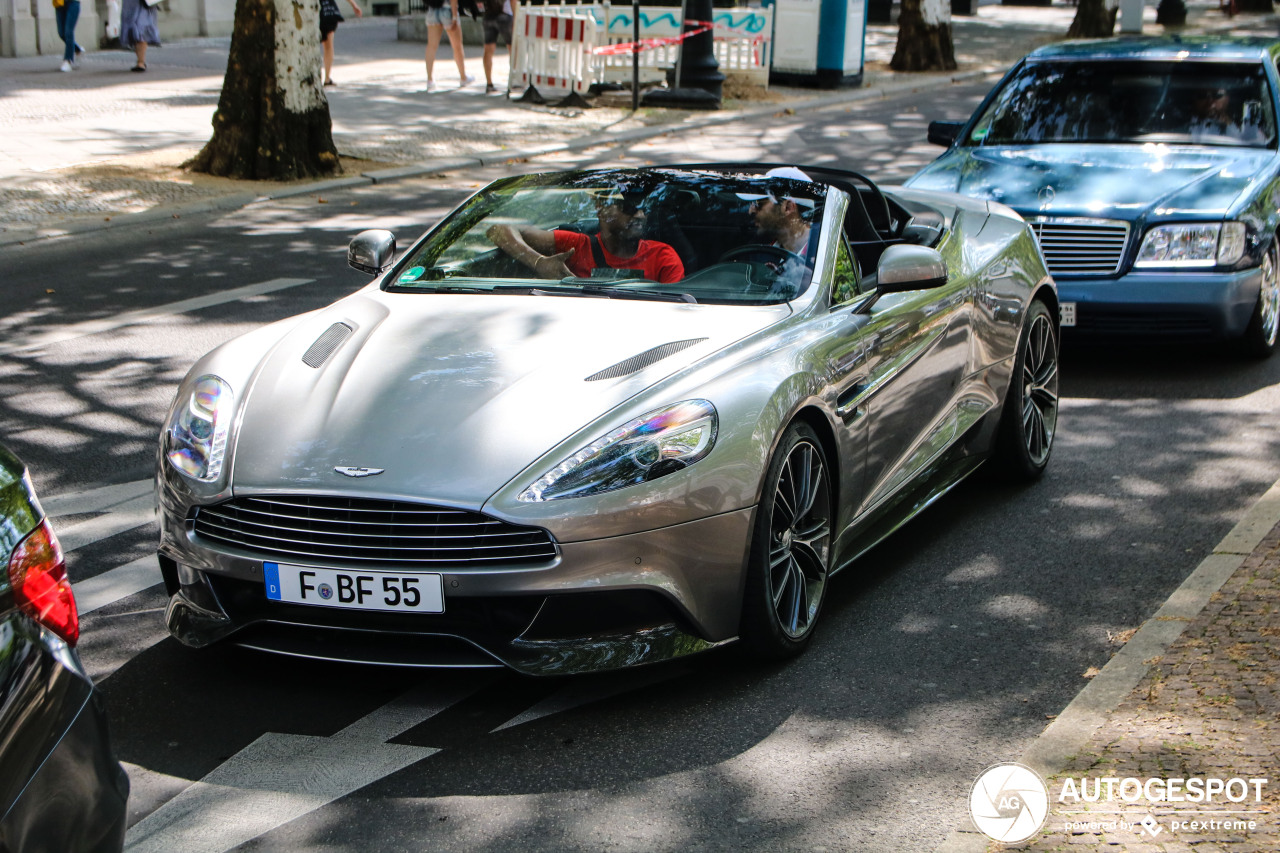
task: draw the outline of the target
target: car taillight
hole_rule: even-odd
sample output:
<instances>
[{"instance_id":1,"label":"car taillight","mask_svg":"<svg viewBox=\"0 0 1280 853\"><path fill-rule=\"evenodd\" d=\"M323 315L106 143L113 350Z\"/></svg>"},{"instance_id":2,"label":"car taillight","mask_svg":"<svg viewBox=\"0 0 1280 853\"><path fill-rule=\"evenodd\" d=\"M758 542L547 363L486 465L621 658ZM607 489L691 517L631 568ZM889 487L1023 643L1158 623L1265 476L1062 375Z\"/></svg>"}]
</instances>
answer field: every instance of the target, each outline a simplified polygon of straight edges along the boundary
<instances>
[{"instance_id":1,"label":"car taillight","mask_svg":"<svg viewBox=\"0 0 1280 853\"><path fill-rule=\"evenodd\" d=\"M56 536L46 519L14 549L9 561L8 573L16 604L26 613L73 645L77 642L79 633L78 614L70 583L66 574L64 557Z\"/></svg>"}]
</instances>

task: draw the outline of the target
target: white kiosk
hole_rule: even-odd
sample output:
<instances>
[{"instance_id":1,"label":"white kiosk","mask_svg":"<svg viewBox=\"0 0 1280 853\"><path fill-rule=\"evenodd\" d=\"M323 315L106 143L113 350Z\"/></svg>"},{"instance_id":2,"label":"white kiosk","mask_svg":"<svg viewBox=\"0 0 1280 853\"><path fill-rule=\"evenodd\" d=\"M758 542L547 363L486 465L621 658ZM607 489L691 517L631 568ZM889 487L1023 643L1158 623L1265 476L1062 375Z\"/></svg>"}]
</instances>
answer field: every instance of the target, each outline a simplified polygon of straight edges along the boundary
<instances>
[{"instance_id":1,"label":"white kiosk","mask_svg":"<svg viewBox=\"0 0 1280 853\"><path fill-rule=\"evenodd\" d=\"M867 7L866 0L775 0L772 4L774 11L773 53L770 80L777 83L828 88L860 85L863 80Z\"/></svg>"}]
</instances>

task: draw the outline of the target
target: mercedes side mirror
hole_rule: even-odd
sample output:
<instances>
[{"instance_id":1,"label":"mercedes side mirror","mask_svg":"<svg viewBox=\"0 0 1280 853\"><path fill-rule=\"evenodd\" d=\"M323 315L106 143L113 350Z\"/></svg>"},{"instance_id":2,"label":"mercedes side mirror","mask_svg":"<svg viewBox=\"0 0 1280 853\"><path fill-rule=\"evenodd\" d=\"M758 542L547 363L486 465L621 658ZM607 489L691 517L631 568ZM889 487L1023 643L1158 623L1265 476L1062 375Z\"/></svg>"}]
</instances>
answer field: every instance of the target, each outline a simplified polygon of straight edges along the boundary
<instances>
[{"instance_id":1,"label":"mercedes side mirror","mask_svg":"<svg viewBox=\"0 0 1280 853\"><path fill-rule=\"evenodd\" d=\"M393 264L396 252L396 238L389 230L373 229L358 233L350 242L348 252L348 263L352 268L371 275L378 275Z\"/></svg>"},{"instance_id":2,"label":"mercedes side mirror","mask_svg":"<svg viewBox=\"0 0 1280 853\"><path fill-rule=\"evenodd\" d=\"M930 122L928 126L927 139L929 143L947 147L954 145L966 122L964 121L939 120Z\"/></svg>"}]
</instances>

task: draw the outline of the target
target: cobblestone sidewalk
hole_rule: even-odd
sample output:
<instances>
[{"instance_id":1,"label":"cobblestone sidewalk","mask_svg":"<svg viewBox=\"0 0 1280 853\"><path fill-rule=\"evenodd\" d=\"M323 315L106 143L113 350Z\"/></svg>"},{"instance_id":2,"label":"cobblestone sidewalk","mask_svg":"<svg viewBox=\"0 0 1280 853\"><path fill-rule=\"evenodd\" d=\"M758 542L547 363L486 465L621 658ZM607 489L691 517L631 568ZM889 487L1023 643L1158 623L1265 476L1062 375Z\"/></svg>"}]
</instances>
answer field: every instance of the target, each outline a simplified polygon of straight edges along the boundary
<instances>
[{"instance_id":1,"label":"cobblestone sidewalk","mask_svg":"<svg viewBox=\"0 0 1280 853\"><path fill-rule=\"evenodd\" d=\"M1174 853L1223 851L1250 853L1280 850L1280 669L1280 527L1276 525L1211 600L1209 604L1095 734L1089 748L1076 757L1059 776L1048 780L1050 813L1041 837L1019 849L1043 853L1083 850ZM1248 790L1241 802L1232 802L1220 793L1212 803L1160 803L1148 809L1145 798L1130 804L1116 795L1112 802L1056 802L1068 777L1091 786L1104 779L1266 779L1260 802L1255 801L1256 785L1231 785L1232 799Z\"/></svg>"}]
</instances>

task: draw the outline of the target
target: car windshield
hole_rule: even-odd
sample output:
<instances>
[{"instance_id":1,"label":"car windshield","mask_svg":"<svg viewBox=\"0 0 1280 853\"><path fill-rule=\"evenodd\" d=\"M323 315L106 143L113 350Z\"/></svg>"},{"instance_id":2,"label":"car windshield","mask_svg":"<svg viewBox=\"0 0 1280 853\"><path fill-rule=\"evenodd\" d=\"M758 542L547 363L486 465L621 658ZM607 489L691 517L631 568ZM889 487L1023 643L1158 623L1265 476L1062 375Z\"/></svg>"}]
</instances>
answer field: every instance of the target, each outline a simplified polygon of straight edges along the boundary
<instances>
[{"instance_id":1,"label":"car windshield","mask_svg":"<svg viewBox=\"0 0 1280 853\"><path fill-rule=\"evenodd\" d=\"M1049 61L1029 63L1002 87L973 128L965 144L974 145L1099 142L1274 146L1276 132L1273 99L1263 68L1260 63L1125 61L1073 62Z\"/></svg>"},{"instance_id":2,"label":"car windshield","mask_svg":"<svg viewBox=\"0 0 1280 853\"><path fill-rule=\"evenodd\" d=\"M495 181L455 211L404 258L387 278L383 288L396 292L521 294L606 297L720 304L774 304L795 298L809 288L827 184L795 178L740 172L657 169L605 170L522 176Z\"/></svg>"}]
</instances>

